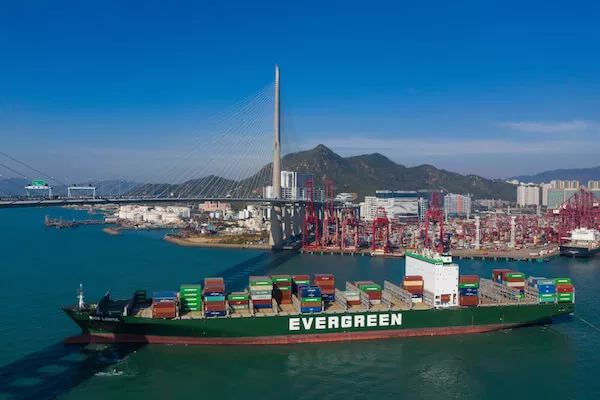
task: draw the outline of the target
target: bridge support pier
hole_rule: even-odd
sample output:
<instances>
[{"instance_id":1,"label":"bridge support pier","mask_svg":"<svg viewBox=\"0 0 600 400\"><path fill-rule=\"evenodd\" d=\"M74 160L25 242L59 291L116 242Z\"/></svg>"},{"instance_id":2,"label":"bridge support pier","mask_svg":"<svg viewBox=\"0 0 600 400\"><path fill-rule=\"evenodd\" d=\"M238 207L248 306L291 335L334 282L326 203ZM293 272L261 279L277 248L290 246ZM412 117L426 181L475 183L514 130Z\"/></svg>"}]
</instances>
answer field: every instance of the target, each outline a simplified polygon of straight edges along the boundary
<instances>
[{"instance_id":1,"label":"bridge support pier","mask_svg":"<svg viewBox=\"0 0 600 400\"><path fill-rule=\"evenodd\" d=\"M291 222L291 216L290 214L291 210L291 206L285 205L283 207L283 212L284 232L284 236L285 240L291 240L292 231Z\"/></svg>"},{"instance_id":2,"label":"bridge support pier","mask_svg":"<svg viewBox=\"0 0 600 400\"><path fill-rule=\"evenodd\" d=\"M269 242L273 249L280 249L283 244L282 219L282 208L280 204L273 203L271 207L271 216L270 220L271 224L270 231L270 242Z\"/></svg>"},{"instance_id":3,"label":"bridge support pier","mask_svg":"<svg viewBox=\"0 0 600 400\"><path fill-rule=\"evenodd\" d=\"M301 206L297 205L293 205L293 233L294 237L298 237L301 231L302 221L304 219L302 219L300 214Z\"/></svg>"}]
</instances>

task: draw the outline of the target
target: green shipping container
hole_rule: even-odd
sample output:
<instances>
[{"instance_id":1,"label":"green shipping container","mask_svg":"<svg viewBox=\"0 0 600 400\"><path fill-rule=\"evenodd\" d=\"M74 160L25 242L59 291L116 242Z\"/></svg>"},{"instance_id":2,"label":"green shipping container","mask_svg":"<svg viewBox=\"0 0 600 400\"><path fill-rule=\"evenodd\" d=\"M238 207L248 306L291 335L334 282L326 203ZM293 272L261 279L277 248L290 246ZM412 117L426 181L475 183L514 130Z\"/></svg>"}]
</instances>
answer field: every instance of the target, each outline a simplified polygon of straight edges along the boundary
<instances>
[{"instance_id":1,"label":"green shipping container","mask_svg":"<svg viewBox=\"0 0 600 400\"><path fill-rule=\"evenodd\" d=\"M320 297L311 297L309 298L301 298L301 302L321 302L322 300L322 298Z\"/></svg>"},{"instance_id":2,"label":"green shipping container","mask_svg":"<svg viewBox=\"0 0 600 400\"><path fill-rule=\"evenodd\" d=\"M204 300L206 301L204 302L216 302L225 301L225 296L206 296Z\"/></svg>"},{"instance_id":3,"label":"green shipping container","mask_svg":"<svg viewBox=\"0 0 600 400\"><path fill-rule=\"evenodd\" d=\"M555 281L556 284L561 284L572 283L571 279L569 278L556 278Z\"/></svg>"},{"instance_id":4,"label":"green shipping container","mask_svg":"<svg viewBox=\"0 0 600 400\"><path fill-rule=\"evenodd\" d=\"M281 287L278 287L273 290L286 291L290 291L291 289L291 287L289 286L285 286Z\"/></svg>"},{"instance_id":5,"label":"green shipping container","mask_svg":"<svg viewBox=\"0 0 600 400\"><path fill-rule=\"evenodd\" d=\"M571 298L573 297L573 293L558 293L557 297L560 299L561 298Z\"/></svg>"},{"instance_id":6,"label":"green shipping container","mask_svg":"<svg viewBox=\"0 0 600 400\"><path fill-rule=\"evenodd\" d=\"M201 290L202 286L199 284L184 284L180 286L181 290L188 289L194 289Z\"/></svg>"},{"instance_id":7,"label":"green shipping container","mask_svg":"<svg viewBox=\"0 0 600 400\"><path fill-rule=\"evenodd\" d=\"M310 285L310 280L294 280L296 281L292 281L298 285Z\"/></svg>"},{"instance_id":8,"label":"green shipping container","mask_svg":"<svg viewBox=\"0 0 600 400\"><path fill-rule=\"evenodd\" d=\"M272 276L272 282L291 282L291 276L286 276L280 275L282 276Z\"/></svg>"},{"instance_id":9,"label":"green shipping container","mask_svg":"<svg viewBox=\"0 0 600 400\"><path fill-rule=\"evenodd\" d=\"M555 299L553 298L539 298L539 302L542 303L554 303Z\"/></svg>"},{"instance_id":10,"label":"green shipping container","mask_svg":"<svg viewBox=\"0 0 600 400\"><path fill-rule=\"evenodd\" d=\"M542 293L544 294L539 294L539 298L541 299L542 298L549 298L554 299L555 295L556 294L550 293Z\"/></svg>"},{"instance_id":11,"label":"green shipping container","mask_svg":"<svg viewBox=\"0 0 600 400\"><path fill-rule=\"evenodd\" d=\"M202 296L203 295L199 292L200 293L184 293L180 292L180 298L184 299L185 298L201 298Z\"/></svg>"},{"instance_id":12,"label":"green shipping container","mask_svg":"<svg viewBox=\"0 0 600 400\"><path fill-rule=\"evenodd\" d=\"M507 273L506 276L508 278L524 278L525 276L525 274L523 273L517 272L519 273Z\"/></svg>"},{"instance_id":13,"label":"green shipping container","mask_svg":"<svg viewBox=\"0 0 600 400\"><path fill-rule=\"evenodd\" d=\"M477 288L479 287L479 283L459 283L459 288Z\"/></svg>"},{"instance_id":14,"label":"green shipping container","mask_svg":"<svg viewBox=\"0 0 600 400\"><path fill-rule=\"evenodd\" d=\"M247 305L230 305L230 308L236 310L248 310L249 308L249 306Z\"/></svg>"},{"instance_id":15,"label":"green shipping container","mask_svg":"<svg viewBox=\"0 0 600 400\"><path fill-rule=\"evenodd\" d=\"M268 280L264 279L260 279L256 280L250 280L250 286L271 286L273 282L269 279Z\"/></svg>"},{"instance_id":16,"label":"green shipping container","mask_svg":"<svg viewBox=\"0 0 600 400\"><path fill-rule=\"evenodd\" d=\"M230 301L243 300L249 300L249 294L241 295L234 294L230 294L228 297L229 302Z\"/></svg>"},{"instance_id":17,"label":"green shipping container","mask_svg":"<svg viewBox=\"0 0 600 400\"><path fill-rule=\"evenodd\" d=\"M562 303L568 302L572 302L574 300L571 298L561 298L557 299L557 302Z\"/></svg>"},{"instance_id":18,"label":"green shipping container","mask_svg":"<svg viewBox=\"0 0 600 400\"><path fill-rule=\"evenodd\" d=\"M366 292L371 291L381 291L381 287L378 285L362 285L358 288L361 288L359 289Z\"/></svg>"}]
</instances>

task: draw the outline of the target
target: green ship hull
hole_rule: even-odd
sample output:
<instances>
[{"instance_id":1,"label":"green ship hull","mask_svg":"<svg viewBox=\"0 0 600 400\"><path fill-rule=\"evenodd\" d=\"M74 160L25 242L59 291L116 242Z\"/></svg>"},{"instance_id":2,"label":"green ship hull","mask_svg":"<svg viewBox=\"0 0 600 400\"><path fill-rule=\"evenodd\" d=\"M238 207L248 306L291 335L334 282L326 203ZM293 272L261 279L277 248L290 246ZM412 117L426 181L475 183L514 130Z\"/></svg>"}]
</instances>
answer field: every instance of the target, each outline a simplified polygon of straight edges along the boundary
<instances>
[{"instance_id":1,"label":"green ship hull","mask_svg":"<svg viewBox=\"0 0 600 400\"><path fill-rule=\"evenodd\" d=\"M553 318L574 313L574 303L551 303L547 304L523 304L468 307L457 307L449 309L397 310L370 312L351 312L287 315L246 316L187 319L156 319L126 316L97 315L90 311L79 311L74 307L62 308L82 329L82 335L66 339L66 343L162 343L203 344L281 344L375 339L382 338L476 333L549 322Z\"/></svg>"}]
</instances>

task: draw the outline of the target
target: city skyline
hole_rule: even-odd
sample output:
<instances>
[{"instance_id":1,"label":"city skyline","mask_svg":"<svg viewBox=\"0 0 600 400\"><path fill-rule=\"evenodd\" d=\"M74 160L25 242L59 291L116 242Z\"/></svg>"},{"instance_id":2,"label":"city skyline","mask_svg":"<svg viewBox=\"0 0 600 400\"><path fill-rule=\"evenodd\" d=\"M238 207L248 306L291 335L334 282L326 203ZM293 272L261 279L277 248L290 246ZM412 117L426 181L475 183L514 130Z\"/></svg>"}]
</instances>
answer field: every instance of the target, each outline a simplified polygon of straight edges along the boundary
<instances>
[{"instance_id":1,"label":"city skyline","mask_svg":"<svg viewBox=\"0 0 600 400\"><path fill-rule=\"evenodd\" d=\"M499 178L563 168L595 167L600 122L595 114L599 101L595 95L599 80L596 54L585 49L594 48L600 37L593 24L593 10L560 7L542 3L519 4L520 13L512 13L509 1L498 7L474 3L460 11L442 2L433 7L386 4L363 10L357 2L321 5L317 14L308 2L298 6L267 2L259 4L200 5L188 1L170 5L153 2L135 5L66 2L50 5L40 2L37 7L8 3L0 7L0 33L12 41L0 42L0 49L12 61L0 67L0 132L4 151L44 171L74 180L127 178L146 182L176 165L174 176L195 168L198 159L182 160L196 142L204 143L222 129L208 130L206 121L259 90L268 91L275 63L282 66L282 130L283 153L309 149L321 142L342 156L379 152L406 166L429 164L455 172ZM271 147L268 94L258 106L266 110L256 132L267 157ZM231 148L215 161L215 172L239 155ZM263 155L239 165L240 170L267 160Z\"/></svg>"}]
</instances>

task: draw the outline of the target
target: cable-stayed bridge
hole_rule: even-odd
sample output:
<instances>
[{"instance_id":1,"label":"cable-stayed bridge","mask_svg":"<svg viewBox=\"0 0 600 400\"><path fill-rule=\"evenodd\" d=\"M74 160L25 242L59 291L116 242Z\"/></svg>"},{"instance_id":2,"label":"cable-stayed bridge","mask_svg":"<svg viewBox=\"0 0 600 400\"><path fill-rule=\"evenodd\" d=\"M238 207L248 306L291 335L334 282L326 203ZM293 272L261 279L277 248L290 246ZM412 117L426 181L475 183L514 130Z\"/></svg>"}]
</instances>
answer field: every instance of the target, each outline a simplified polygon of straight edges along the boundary
<instances>
[{"instance_id":1,"label":"cable-stayed bridge","mask_svg":"<svg viewBox=\"0 0 600 400\"><path fill-rule=\"evenodd\" d=\"M36 168L0 150L0 173L0 180L4 176L15 176L27 183L23 185L11 180L3 180L7 186L0 187L0 208L25 207L45 207L71 205L196 203L207 201L218 201L268 204L271 209L271 240L275 246L283 241L282 223L288 230L290 223L282 221L292 216L295 220L295 231L299 230L305 201L313 203L312 190L308 199L307 194L285 198L281 197L281 126L279 70L277 66L274 83L270 84L203 124L197 133L198 140L193 144L189 144L185 151L180 151L169 161L148 159L127 169L129 176L148 176L148 170L158 171L144 182L101 191L97 184L85 183L73 184L67 179ZM264 187L271 187L270 196L264 194ZM74 174L82 165L72 165ZM293 134L293 129L287 124L286 132ZM113 183L125 181L124 177L118 177Z\"/></svg>"}]
</instances>

